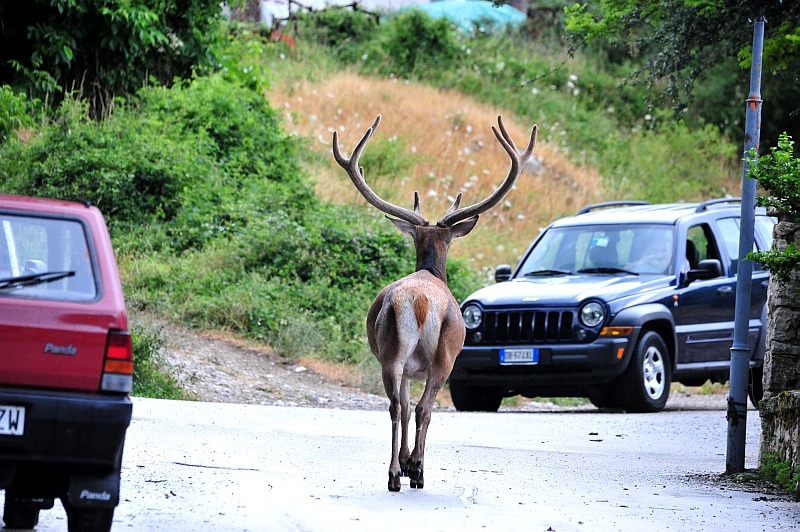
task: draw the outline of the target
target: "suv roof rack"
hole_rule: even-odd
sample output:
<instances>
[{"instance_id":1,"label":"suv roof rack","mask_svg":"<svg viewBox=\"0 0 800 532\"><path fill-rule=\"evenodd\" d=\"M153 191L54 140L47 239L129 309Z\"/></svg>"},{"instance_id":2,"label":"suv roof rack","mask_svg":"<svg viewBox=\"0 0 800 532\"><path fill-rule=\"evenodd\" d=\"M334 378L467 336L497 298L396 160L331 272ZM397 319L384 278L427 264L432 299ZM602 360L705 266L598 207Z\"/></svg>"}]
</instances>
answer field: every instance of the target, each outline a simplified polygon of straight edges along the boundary
<instances>
[{"instance_id":1,"label":"suv roof rack","mask_svg":"<svg viewBox=\"0 0 800 532\"><path fill-rule=\"evenodd\" d=\"M623 206L650 205L652 203L645 201L622 200L620 201L611 201L594 204L585 207L578 211L577 215L584 214L597 209L610 207Z\"/></svg>"},{"instance_id":2,"label":"suv roof rack","mask_svg":"<svg viewBox=\"0 0 800 532\"><path fill-rule=\"evenodd\" d=\"M703 212L707 211L709 206L726 203L741 203L741 198L724 198L720 199L716 199L703 202L698 205L695 210L696 213Z\"/></svg>"}]
</instances>

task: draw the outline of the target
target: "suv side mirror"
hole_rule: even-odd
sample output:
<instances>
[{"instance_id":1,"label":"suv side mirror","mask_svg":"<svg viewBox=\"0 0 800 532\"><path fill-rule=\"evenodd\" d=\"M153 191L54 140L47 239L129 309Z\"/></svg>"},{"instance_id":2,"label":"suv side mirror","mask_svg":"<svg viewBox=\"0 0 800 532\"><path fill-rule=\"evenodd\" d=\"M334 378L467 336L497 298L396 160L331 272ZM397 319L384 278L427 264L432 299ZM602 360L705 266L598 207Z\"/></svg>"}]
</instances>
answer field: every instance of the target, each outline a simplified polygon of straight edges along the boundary
<instances>
[{"instance_id":1,"label":"suv side mirror","mask_svg":"<svg viewBox=\"0 0 800 532\"><path fill-rule=\"evenodd\" d=\"M687 284L696 280L705 280L723 276L723 272L721 262L716 259L706 259L698 262L695 269L690 270L687 275Z\"/></svg>"},{"instance_id":2,"label":"suv side mirror","mask_svg":"<svg viewBox=\"0 0 800 532\"><path fill-rule=\"evenodd\" d=\"M502 264L497 266L495 274L495 280L497 283L506 281L510 279L512 273L512 269L510 265L506 264Z\"/></svg>"}]
</instances>

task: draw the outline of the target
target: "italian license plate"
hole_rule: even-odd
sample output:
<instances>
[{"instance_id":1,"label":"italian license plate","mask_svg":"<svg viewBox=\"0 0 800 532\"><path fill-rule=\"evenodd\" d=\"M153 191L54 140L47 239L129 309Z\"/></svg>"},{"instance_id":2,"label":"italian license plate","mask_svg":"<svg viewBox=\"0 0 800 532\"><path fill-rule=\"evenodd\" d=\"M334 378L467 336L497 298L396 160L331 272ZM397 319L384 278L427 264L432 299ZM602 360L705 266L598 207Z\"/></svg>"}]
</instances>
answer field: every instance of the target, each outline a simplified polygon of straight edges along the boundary
<instances>
[{"instance_id":1,"label":"italian license plate","mask_svg":"<svg viewBox=\"0 0 800 532\"><path fill-rule=\"evenodd\" d=\"M501 349L499 354L500 360L500 364L506 365L517 364L537 364L539 361L539 352L538 348L518 348L516 349Z\"/></svg>"},{"instance_id":2,"label":"italian license plate","mask_svg":"<svg viewBox=\"0 0 800 532\"><path fill-rule=\"evenodd\" d=\"M20 436L24 434L25 416L25 407L8 405L0 405L0 435L7 435Z\"/></svg>"}]
</instances>

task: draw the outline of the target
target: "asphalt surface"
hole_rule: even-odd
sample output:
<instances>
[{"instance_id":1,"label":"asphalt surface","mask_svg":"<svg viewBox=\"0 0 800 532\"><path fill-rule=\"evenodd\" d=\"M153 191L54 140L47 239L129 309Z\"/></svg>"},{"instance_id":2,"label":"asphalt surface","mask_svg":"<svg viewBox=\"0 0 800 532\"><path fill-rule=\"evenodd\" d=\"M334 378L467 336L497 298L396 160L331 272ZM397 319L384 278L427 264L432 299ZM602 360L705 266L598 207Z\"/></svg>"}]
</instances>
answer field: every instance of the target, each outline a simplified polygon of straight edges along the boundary
<instances>
[{"instance_id":1,"label":"asphalt surface","mask_svg":"<svg viewBox=\"0 0 800 532\"><path fill-rule=\"evenodd\" d=\"M800 530L800 503L779 496L743 491L713 480L725 470L726 426L724 410L668 411L644 416L592 411L488 414L436 412L428 432L424 490L411 490L405 478L399 494L386 491L391 426L387 412L188 402L135 399L134 418L125 448L122 501L115 513L113 530L151 531L156 530L263 531L282 530L442 530L611 531ZM749 410L746 467L756 468L760 427L757 411ZM66 530L66 518L58 502L55 509L41 512L39 531Z\"/></svg>"}]
</instances>

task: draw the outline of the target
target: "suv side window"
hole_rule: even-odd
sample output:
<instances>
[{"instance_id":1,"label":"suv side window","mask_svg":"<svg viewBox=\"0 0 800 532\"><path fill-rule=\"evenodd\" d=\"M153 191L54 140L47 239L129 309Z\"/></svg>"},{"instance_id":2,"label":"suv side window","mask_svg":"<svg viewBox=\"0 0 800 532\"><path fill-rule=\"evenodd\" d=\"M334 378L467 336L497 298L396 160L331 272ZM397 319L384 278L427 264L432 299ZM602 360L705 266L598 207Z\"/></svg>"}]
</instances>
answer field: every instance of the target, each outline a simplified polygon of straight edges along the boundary
<instances>
[{"instance_id":1,"label":"suv side window","mask_svg":"<svg viewBox=\"0 0 800 532\"><path fill-rule=\"evenodd\" d=\"M773 218L760 215L755 217L755 231L760 237L763 242L765 242L765 246L764 250L768 250L771 249L773 237L773 230L776 220Z\"/></svg>"},{"instance_id":2,"label":"suv side window","mask_svg":"<svg viewBox=\"0 0 800 532\"><path fill-rule=\"evenodd\" d=\"M736 275L738 269L739 249L740 217L721 218L717 223L722 233L728 254L731 259L731 272ZM753 270L759 270L763 269L760 263L753 262ZM755 240L753 246L753 252L758 251L757 243ZM756 223L756 230L757 232L760 224L763 229L763 224ZM771 223L769 229L771 236ZM771 241L771 237L767 241Z\"/></svg>"},{"instance_id":3,"label":"suv side window","mask_svg":"<svg viewBox=\"0 0 800 532\"><path fill-rule=\"evenodd\" d=\"M692 269L699 261L711 259L721 260L713 234L708 224L700 224L690 227L687 233L687 261ZM694 252L691 251L693 246Z\"/></svg>"}]
</instances>

